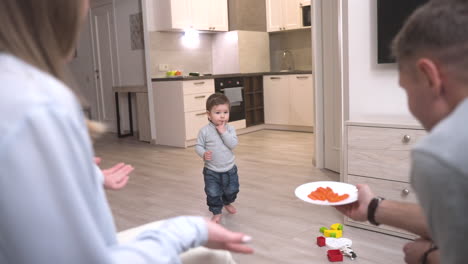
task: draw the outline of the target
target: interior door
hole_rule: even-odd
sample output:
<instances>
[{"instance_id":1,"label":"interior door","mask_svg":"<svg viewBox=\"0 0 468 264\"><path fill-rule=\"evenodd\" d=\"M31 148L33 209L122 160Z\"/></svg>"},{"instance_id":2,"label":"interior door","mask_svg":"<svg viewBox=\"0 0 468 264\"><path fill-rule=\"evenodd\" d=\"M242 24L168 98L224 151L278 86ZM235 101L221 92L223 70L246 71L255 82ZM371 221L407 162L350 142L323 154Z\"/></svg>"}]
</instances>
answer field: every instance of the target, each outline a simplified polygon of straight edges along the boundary
<instances>
[{"instance_id":1,"label":"interior door","mask_svg":"<svg viewBox=\"0 0 468 264\"><path fill-rule=\"evenodd\" d=\"M106 123L111 131L116 132L116 123L115 100L114 94L112 91L112 87L118 83L117 50L115 45L116 41L113 8L112 3L92 8L91 13L91 21L93 44L95 79L96 94L98 103L98 120Z\"/></svg>"}]
</instances>

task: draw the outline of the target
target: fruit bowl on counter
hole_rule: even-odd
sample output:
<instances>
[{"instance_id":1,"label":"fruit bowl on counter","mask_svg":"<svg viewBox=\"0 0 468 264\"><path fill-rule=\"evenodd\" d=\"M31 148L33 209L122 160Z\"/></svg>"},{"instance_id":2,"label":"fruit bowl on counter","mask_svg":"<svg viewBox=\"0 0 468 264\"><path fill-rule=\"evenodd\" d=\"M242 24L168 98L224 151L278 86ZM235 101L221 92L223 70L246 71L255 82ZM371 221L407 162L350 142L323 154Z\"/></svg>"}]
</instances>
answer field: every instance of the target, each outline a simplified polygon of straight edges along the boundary
<instances>
[{"instance_id":1,"label":"fruit bowl on counter","mask_svg":"<svg viewBox=\"0 0 468 264\"><path fill-rule=\"evenodd\" d=\"M177 77L182 76L182 72L178 70L173 70L175 71L167 71L166 73L166 77Z\"/></svg>"}]
</instances>

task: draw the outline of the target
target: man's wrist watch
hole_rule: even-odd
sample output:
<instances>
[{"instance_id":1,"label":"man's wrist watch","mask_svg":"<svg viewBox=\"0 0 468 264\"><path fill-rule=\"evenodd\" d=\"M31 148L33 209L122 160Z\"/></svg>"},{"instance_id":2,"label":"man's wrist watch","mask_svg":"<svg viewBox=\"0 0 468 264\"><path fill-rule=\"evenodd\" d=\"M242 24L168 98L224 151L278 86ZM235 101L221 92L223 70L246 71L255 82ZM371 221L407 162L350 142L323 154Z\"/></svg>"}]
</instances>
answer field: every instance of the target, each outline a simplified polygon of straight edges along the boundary
<instances>
[{"instance_id":1,"label":"man's wrist watch","mask_svg":"<svg viewBox=\"0 0 468 264\"><path fill-rule=\"evenodd\" d=\"M380 197L376 197L372 199L368 206L368 212L367 217L368 215L368 221L372 224L377 226L381 224L375 220L375 215L377 208L382 200L384 200L384 198Z\"/></svg>"},{"instance_id":2,"label":"man's wrist watch","mask_svg":"<svg viewBox=\"0 0 468 264\"><path fill-rule=\"evenodd\" d=\"M438 249L438 247L437 246L433 244L430 249L427 250L423 255L421 260L421 264L427 264L428 257L430 253Z\"/></svg>"}]
</instances>

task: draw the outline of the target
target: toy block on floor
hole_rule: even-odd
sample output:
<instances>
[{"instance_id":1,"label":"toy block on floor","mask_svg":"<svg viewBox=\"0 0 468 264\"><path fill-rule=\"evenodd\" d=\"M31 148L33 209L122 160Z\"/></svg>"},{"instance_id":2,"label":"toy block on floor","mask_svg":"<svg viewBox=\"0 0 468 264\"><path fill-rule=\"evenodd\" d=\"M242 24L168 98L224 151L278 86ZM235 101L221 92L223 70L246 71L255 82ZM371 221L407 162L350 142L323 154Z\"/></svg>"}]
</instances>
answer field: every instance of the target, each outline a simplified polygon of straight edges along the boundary
<instances>
[{"instance_id":1,"label":"toy block on floor","mask_svg":"<svg viewBox=\"0 0 468 264\"><path fill-rule=\"evenodd\" d=\"M317 245L320 247L322 247L326 245L326 241L325 237L321 236L319 237L317 237Z\"/></svg>"},{"instance_id":2,"label":"toy block on floor","mask_svg":"<svg viewBox=\"0 0 468 264\"><path fill-rule=\"evenodd\" d=\"M340 250L328 250L327 252L327 256L330 262L339 262L343 261L343 255Z\"/></svg>"},{"instance_id":3,"label":"toy block on floor","mask_svg":"<svg viewBox=\"0 0 468 264\"><path fill-rule=\"evenodd\" d=\"M324 232L324 236L327 237L339 238L342 237L342 230L325 230Z\"/></svg>"}]
</instances>

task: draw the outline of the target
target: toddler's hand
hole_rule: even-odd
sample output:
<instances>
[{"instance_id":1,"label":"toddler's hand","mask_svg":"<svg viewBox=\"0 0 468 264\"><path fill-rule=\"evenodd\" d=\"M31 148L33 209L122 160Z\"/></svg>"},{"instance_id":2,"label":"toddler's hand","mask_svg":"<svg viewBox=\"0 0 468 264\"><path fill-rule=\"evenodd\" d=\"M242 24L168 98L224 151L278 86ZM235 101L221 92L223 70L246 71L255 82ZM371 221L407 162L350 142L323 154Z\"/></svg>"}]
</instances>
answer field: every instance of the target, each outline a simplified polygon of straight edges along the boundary
<instances>
[{"instance_id":1,"label":"toddler's hand","mask_svg":"<svg viewBox=\"0 0 468 264\"><path fill-rule=\"evenodd\" d=\"M226 125L225 127L226 122L222 122L221 124L216 126L217 131L221 134L223 134L226 130Z\"/></svg>"},{"instance_id":2,"label":"toddler's hand","mask_svg":"<svg viewBox=\"0 0 468 264\"><path fill-rule=\"evenodd\" d=\"M212 158L212 152L210 151L206 151L204 154L204 160L211 160Z\"/></svg>"}]
</instances>

